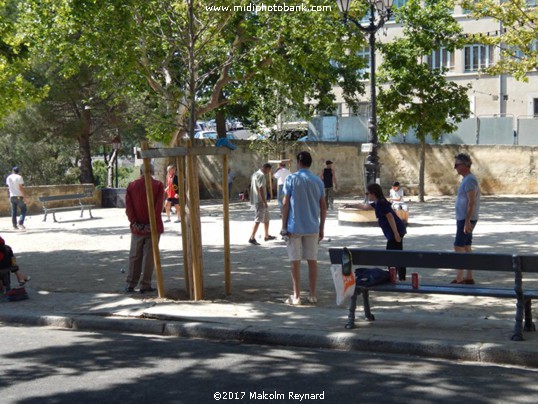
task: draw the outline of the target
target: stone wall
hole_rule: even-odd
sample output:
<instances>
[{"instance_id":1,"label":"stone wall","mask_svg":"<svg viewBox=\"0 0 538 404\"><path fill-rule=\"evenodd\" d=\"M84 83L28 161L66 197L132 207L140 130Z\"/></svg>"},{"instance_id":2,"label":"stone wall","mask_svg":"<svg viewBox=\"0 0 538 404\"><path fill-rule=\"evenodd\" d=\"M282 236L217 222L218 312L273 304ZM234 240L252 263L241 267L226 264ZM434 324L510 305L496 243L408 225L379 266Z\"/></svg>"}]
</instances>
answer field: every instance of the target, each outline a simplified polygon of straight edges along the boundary
<instances>
[{"instance_id":1,"label":"stone wall","mask_svg":"<svg viewBox=\"0 0 538 404\"><path fill-rule=\"evenodd\" d=\"M480 181L482 193L486 195L513 194L538 194L538 182L536 178L538 170L538 146L440 145L426 145L425 193L430 196L447 195L454 195L461 179L456 173L453 167L455 155L461 152L470 154L474 163L472 169ZM229 165L236 176L233 188L233 198L237 199L238 193L249 187L251 174L267 161L288 158L292 159L291 169L295 170L294 156L301 150L308 150L312 155L314 160L312 171L317 174L321 174L325 160L330 159L335 163L338 185L337 195L350 197L364 194L364 173L363 166L366 155L360 151L361 143L308 142L289 149L280 156L265 156L249 149L249 141L233 141L239 147L229 156ZM379 156L381 163L381 186L388 191L393 181L399 180L408 195L416 195L418 191L418 180L420 144L386 144L379 147ZM101 207L101 192L91 184L80 185L26 186L27 202L30 214L42 213L42 207L38 200L39 196L89 192L93 196L87 201ZM199 170L201 199L222 198L222 158L218 156L201 156ZM0 189L0 216L10 216L10 208L7 187ZM66 207L74 201L64 202ZM213 145L207 140L207 146Z\"/></svg>"},{"instance_id":2,"label":"stone wall","mask_svg":"<svg viewBox=\"0 0 538 404\"><path fill-rule=\"evenodd\" d=\"M44 196L85 193L90 196L83 201L101 207L101 191L95 188L94 184L67 184L65 185L35 186L25 186L26 199L26 203L28 207L28 214L38 214L43 212L42 206L37 197ZM10 204L7 186L0 189L0 216L10 216ZM77 202L73 200L72 201L56 202L54 206L72 206Z\"/></svg>"},{"instance_id":3,"label":"stone wall","mask_svg":"<svg viewBox=\"0 0 538 404\"><path fill-rule=\"evenodd\" d=\"M472 145L426 145L425 193L430 196L454 195L461 179L453 168L454 156L461 152L468 153L473 161L472 169L480 181L483 194L538 194L538 183L536 179L538 159L538 146ZM321 173L326 159L334 161L338 184L338 196L362 195L364 187L364 171L363 166L366 155L360 151L361 143L309 142L290 149L281 156L264 156L249 149L248 142L234 141L239 147L230 155L229 164L233 172L237 175L233 189L234 198L240 191L248 188L250 175L266 161L294 157L297 152L304 149L311 153L314 160L312 171L317 174ZM418 191L419 163L420 144L386 144L379 147L379 155L381 166L381 186L388 191L393 181L399 180L408 195L416 195ZM202 198L221 198L221 157L205 156L200 158L200 185ZM295 171L295 164L293 160L291 167Z\"/></svg>"}]
</instances>

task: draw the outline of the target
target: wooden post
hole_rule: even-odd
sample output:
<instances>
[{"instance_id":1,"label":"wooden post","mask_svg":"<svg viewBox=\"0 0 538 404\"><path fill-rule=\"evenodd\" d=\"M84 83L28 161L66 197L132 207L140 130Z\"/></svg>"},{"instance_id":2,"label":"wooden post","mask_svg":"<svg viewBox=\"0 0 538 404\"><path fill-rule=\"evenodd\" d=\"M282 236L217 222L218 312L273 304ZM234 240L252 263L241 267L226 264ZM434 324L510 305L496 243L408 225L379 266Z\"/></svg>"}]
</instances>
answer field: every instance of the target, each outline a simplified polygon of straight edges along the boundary
<instances>
[{"instance_id":1,"label":"wooden post","mask_svg":"<svg viewBox=\"0 0 538 404\"><path fill-rule=\"evenodd\" d=\"M185 287L190 299L193 299L190 282L190 263L188 251L188 230L186 220L186 206L185 183L184 157L178 157L176 159L177 172L178 178L178 188L179 204L181 224L181 229L184 275Z\"/></svg>"},{"instance_id":2,"label":"wooden post","mask_svg":"<svg viewBox=\"0 0 538 404\"><path fill-rule=\"evenodd\" d=\"M197 184L198 182L198 178L196 172L196 156L188 153L186 158L187 164L187 175L189 212L191 220L189 224L190 226L190 247L193 271L194 300L203 300L203 295L202 273L201 246L200 224L199 207L199 197Z\"/></svg>"},{"instance_id":3,"label":"wooden post","mask_svg":"<svg viewBox=\"0 0 538 404\"><path fill-rule=\"evenodd\" d=\"M225 284L225 291L227 295L231 294L231 271L230 248L230 239L229 216L229 196L230 198L228 187L228 155L222 155L223 167L223 176L222 180L223 196L223 218L224 240L224 262Z\"/></svg>"},{"instance_id":4,"label":"wooden post","mask_svg":"<svg viewBox=\"0 0 538 404\"><path fill-rule=\"evenodd\" d=\"M152 178L150 170L150 158L143 158L144 166L144 170L145 186L146 190L151 232L151 237L155 270L156 275L159 298L163 298L165 294L160 260L159 243L159 236L157 231L157 227L155 215L155 207L152 184L151 182ZM147 142L142 142L142 150L147 150L148 146Z\"/></svg>"}]
</instances>

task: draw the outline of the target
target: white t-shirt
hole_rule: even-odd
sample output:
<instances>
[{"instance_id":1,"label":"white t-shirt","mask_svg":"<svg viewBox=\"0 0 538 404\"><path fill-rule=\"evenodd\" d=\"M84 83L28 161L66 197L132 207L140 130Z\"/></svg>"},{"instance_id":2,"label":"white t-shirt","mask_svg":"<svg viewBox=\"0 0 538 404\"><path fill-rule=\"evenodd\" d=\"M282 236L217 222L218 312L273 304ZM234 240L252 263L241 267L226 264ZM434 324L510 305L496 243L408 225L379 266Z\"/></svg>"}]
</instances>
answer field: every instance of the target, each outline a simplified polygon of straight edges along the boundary
<instances>
[{"instance_id":1,"label":"white t-shirt","mask_svg":"<svg viewBox=\"0 0 538 404\"><path fill-rule=\"evenodd\" d=\"M393 202L402 203L404 202L403 196L404 198L404 192L402 188L401 188L396 191L393 189L390 190L390 198L391 198Z\"/></svg>"},{"instance_id":2,"label":"white t-shirt","mask_svg":"<svg viewBox=\"0 0 538 404\"><path fill-rule=\"evenodd\" d=\"M285 182L287 177L290 173L290 172L288 169L284 168L280 168L274 175L274 179L275 177L278 181L277 180L277 185L284 185Z\"/></svg>"},{"instance_id":3,"label":"white t-shirt","mask_svg":"<svg viewBox=\"0 0 538 404\"><path fill-rule=\"evenodd\" d=\"M24 182L22 176L18 174L14 173L13 173L7 177L6 182L7 187L8 185L9 191L9 196L12 197L19 197L23 196L20 186L24 184Z\"/></svg>"}]
</instances>

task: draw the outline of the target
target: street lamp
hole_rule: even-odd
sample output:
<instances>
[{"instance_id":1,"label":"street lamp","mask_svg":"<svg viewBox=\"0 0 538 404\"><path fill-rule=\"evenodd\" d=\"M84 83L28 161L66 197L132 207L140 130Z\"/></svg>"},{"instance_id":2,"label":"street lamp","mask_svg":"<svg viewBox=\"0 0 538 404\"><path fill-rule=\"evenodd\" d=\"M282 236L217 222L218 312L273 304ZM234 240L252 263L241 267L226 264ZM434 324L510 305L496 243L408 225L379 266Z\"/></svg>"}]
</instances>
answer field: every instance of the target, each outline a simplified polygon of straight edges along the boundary
<instances>
[{"instance_id":1,"label":"street lamp","mask_svg":"<svg viewBox=\"0 0 538 404\"><path fill-rule=\"evenodd\" d=\"M116 151L115 168L115 188L118 188L118 168L119 148L120 150L122 144L121 141L119 134L112 140L112 149Z\"/></svg>"},{"instance_id":2,"label":"street lamp","mask_svg":"<svg viewBox=\"0 0 538 404\"><path fill-rule=\"evenodd\" d=\"M368 34L370 53L370 92L371 96L370 101L369 132L369 144L364 146L363 150L368 152L367 160L365 164L366 180L366 184L376 183L379 174L379 161L377 153L378 142L377 129L377 119L376 84L375 77L376 73L375 62L375 35L390 17L392 13L393 0L366 0L370 10L369 25L363 25L358 21L348 15L349 7L352 0L336 0L339 9L343 16L344 24L351 22L363 32Z\"/></svg>"}]
</instances>

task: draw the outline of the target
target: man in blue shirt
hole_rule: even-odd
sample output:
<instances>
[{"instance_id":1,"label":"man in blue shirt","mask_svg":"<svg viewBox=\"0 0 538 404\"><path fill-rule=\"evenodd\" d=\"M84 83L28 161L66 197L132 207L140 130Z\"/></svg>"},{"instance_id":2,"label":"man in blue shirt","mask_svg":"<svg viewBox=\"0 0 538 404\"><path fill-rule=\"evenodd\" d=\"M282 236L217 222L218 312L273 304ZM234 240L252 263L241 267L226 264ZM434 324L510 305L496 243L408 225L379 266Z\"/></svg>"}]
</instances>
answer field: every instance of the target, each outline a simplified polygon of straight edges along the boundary
<instances>
[{"instance_id":1,"label":"man in blue shirt","mask_svg":"<svg viewBox=\"0 0 538 404\"><path fill-rule=\"evenodd\" d=\"M472 253L472 233L479 217L480 199L480 190L478 180L471 172L472 161L469 155L460 152L455 158L454 168L463 178L458 191L455 204L457 229L454 245L455 252ZM451 282L457 284L475 284L472 271L468 270L464 278L464 270L458 270L456 278Z\"/></svg>"},{"instance_id":2,"label":"man in blue shirt","mask_svg":"<svg viewBox=\"0 0 538 404\"><path fill-rule=\"evenodd\" d=\"M318 245L324 236L324 227L327 207L324 195L324 185L320 178L313 174L310 170L312 159L310 153L303 151L297 155L297 167L298 171L288 176L284 185L283 192L282 226L281 235L288 237L287 244L288 255L290 259L293 293L285 302L292 305L301 305L300 292L300 264L302 259L307 260L309 271L309 281L310 291L308 300L312 305L317 303L316 287L317 281L317 261Z\"/></svg>"}]
</instances>

